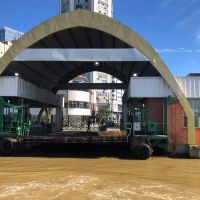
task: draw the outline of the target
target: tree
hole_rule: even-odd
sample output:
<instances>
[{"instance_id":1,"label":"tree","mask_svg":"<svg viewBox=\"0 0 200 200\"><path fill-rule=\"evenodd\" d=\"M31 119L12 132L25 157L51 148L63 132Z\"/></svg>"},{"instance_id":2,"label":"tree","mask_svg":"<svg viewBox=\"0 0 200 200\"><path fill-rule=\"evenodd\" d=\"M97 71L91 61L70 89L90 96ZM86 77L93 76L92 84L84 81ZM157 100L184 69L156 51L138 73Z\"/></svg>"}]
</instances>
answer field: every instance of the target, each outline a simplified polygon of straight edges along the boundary
<instances>
[{"instance_id":1,"label":"tree","mask_svg":"<svg viewBox=\"0 0 200 200\"><path fill-rule=\"evenodd\" d=\"M107 120L107 118L110 113L111 112L107 109L109 108L99 108L97 115L97 116L101 121L102 118L106 118Z\"/></svg>"}]
</instances>

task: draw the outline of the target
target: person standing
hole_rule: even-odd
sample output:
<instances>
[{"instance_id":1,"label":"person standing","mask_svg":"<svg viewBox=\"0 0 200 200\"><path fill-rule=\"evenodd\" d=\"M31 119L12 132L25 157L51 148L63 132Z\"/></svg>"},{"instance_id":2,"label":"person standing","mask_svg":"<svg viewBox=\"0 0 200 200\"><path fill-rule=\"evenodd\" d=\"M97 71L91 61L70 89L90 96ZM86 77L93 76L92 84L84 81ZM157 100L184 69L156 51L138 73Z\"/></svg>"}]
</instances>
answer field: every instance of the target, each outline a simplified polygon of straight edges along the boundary
<instances>
[{"instance_id":1,"label":"person standing","mask_svg":"<svg viewBox=\"0 0 200 200\"><path fill-rule=\"evenodd\" d=\"M88 118L87 127L87 132L91 132L90 128L91 124L91 120L92 119Z\"/></svg>"}]
</instances>

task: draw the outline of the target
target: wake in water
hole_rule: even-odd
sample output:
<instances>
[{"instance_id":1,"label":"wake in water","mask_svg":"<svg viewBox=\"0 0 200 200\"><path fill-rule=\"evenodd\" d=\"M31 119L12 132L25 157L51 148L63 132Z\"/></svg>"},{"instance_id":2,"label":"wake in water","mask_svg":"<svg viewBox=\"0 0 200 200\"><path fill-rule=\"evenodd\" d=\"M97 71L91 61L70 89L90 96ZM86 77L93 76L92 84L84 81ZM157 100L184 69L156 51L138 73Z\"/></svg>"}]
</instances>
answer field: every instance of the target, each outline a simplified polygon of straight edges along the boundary
<instances>
[{"instance_id":1,"label":"wake in water","mask_svg":"<svg viewBox=\"0 0 200 200\"><path fill-rule=\"evenodd\" d=\"M122 182L121 185L111 182L106 182L94 176L69 176L65 177L59 177L61 178L45 181L35 181L24 183L18 183L11 185L0 185L0 199L13 199L17 200L28 199L56 200L65 199L77 199L108 200L124 200L145 199L151 200L155 199L162 200L172 200L176 199L187 200L198 200L199 196L190 191L181 191L176 188L174 188L164 185L140 185L131 187L130 185L124 185Z\"/></svg>"}]
</instances>

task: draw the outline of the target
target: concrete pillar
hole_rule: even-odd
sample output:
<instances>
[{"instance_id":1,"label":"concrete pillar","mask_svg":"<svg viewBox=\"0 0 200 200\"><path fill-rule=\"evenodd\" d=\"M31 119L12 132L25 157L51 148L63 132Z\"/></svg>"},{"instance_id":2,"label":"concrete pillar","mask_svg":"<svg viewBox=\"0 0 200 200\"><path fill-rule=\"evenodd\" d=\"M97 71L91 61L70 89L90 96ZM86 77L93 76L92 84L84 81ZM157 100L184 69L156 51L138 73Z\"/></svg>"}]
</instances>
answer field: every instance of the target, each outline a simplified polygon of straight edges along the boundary
<instances>
[{"instance_id":1,"label":"concrete pillar","mask_svg":"<svg viewBox=\"0 0 200 200\"><path fill-rule=\"evenodd\" d=\"M45 109L46 117L46 121L47 123L51 123L52 107L48 107L46 108Z\"/></svg>"},{"instance_id":2,"label":"concrete pillar","mask_svg":"<svg viewBox=\"0 0 200 200\"><path fill-rule=\"evenodd\" d=\"M40 124L39 123L41 122L41 118L44 111L45 111L45 107L44 107L42 108L41 108L37 117L36 123Z\"/></svg>"},{"instance_id":3,"label":"concrete pillar","mask_svg":"<svg viewBox=\"0 0 200 200\"><path fill-rule=\"evenodd\" d=\"M54 131L61 131L63 126L63 108L61 107L57 107L56 110L56 130Z\"/></svg>"}]
</instances>

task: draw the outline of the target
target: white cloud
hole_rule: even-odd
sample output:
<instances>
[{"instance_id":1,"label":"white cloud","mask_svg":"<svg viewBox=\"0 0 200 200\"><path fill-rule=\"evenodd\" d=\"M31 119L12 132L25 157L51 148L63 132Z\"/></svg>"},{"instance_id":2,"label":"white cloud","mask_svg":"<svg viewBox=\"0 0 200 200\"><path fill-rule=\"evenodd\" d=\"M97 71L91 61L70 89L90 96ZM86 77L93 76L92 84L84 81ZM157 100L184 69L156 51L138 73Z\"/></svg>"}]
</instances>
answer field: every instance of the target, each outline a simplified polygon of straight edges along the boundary
<instances>
[{"instance_id":1,"label":"white cloud","mask_svg":"<svg viewBox=\"0 0 200 200\"><path fill-rule=\"evenodd\" d=\"M168 18L168 21L171 22L177 19L178 18L182 19L183 18L187 17L188 16L188 12L191 7L192 7L196 4L197 4L199 0L182 0L180 1L174 1L172 5L171 3L172 8L176 10L175 12L172 12Z\"/></svg>"},{"instance_id":2,"label":"white cloud","mask_svg":"<svg viewBox=\"0 0 200 200\"><path fill-rule=\"evenodd\" d=\"M186 49L179 52L188 53L195 53L196 51L197 50Z\"/></svg>"},{"instance_id":3,"label":"white cloud","mask_svg":"<svg viewBox=\"0 0 200 200\"><path fill-rule=\"evenodd\" d=\"M175 31L178 31L183 28L187 27L187 26L195 21L198 22L200 13L199 4L199 0L161 0L161 3L159 7L162 12L161 14L160 12L159 18L161 15L165 18L163 20L171 25L172 22L175 29ZM192 9L192 13L191 11ZM170 12L170 16L169 14Z\"/></svg>"},{"instance_id":4,"label":"white cloud","mask_svg":"<svg viewBox=\"0 0 200 200\"><path fill-rule=\"evenodd\" d=\"M194 10L190 15L186 15L186 16L181 19L183 20L179 20L181 21L176 25L176 28L177 30L184 27L184 28L191 23L193 23L195 21L199 20L200 10L198 9Z\"/></svg>"},{"instance_id":5,"label":"white cloud","mask_svg":"<svg viewBox=\"0 0 200 200\"><path fill-rule=\"evenodd\" d=\"M157 49L155 50L159 53L200 53L200 49L192 49L194 50L190 49L187 49L183 47L179 47L181 48L173 49L168 48L162 49Z\"/></svg>"},{"instance_id":6,"label":"white cloud","mask_svg":"<svg viewBox=\"0 0 200 200\"><path fill-rule=\"evenodd\" d=\"M159 53L168 52L176 52L178 51L174 49L170 49L166 48L167 49L157 49L155 50Z\"/></svg>"}]
</instances>

